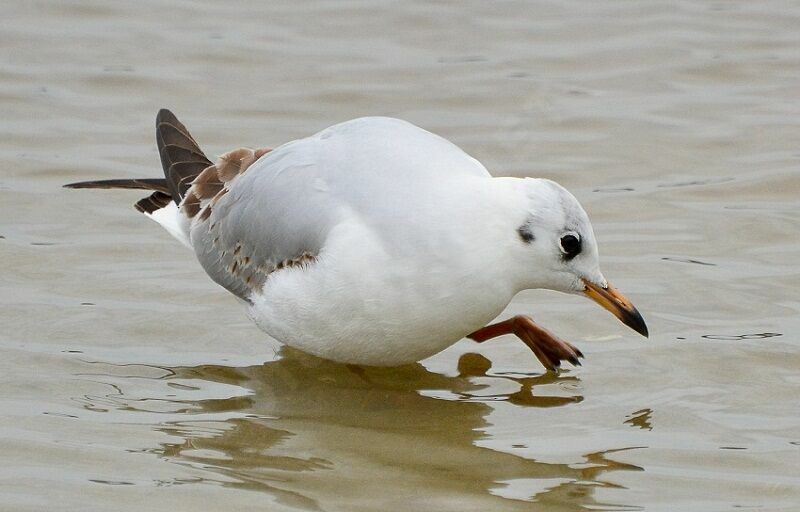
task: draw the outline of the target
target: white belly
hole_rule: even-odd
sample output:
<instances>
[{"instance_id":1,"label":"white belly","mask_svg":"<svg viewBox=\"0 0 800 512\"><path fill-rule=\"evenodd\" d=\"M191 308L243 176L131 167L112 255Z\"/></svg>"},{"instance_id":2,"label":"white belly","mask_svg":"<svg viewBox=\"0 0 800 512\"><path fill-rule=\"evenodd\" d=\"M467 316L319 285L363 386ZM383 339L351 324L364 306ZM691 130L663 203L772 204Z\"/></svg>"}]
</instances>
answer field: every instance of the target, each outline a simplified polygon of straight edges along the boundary
<instances>
[{"instance_id":1,"label":"white belly","mask_svg":"<svg viewBox=\"0 0 800 512\"><path fill-rule=\"evenodd\" d=\"M273 274L266 282L262 293L253 297L249 313L258 326L280 342L321 357L347 363L388 366L411 363L435 354L488 323L500 313L513 296L513 291L498 280L477 272L467 264L458 269L443 261L431 261L422 268L418 258L390 259L383 249L363 227L353 224L338 226L326 250L315 263L306 268L287 268Z\"/></svg>"}]
</instances>

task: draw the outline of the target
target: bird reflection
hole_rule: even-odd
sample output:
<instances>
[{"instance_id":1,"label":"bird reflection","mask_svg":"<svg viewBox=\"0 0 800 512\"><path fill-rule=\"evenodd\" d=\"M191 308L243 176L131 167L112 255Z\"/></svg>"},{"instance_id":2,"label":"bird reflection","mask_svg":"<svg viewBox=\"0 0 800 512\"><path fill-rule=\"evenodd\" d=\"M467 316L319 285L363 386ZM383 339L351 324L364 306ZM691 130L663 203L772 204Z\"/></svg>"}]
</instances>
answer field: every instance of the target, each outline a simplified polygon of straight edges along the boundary
<instances>
[{"instance_id":1,"label":"bird reflection","mask_svg":"<svg viewBox=\"0 0 800 512\"><path fill-rule=\"evenodd\" d=\"M459 503L491 510L531 510L532 501L558 505L558 510L584 510L588 506L603 506L595 501L592 494L597 486L610 486L599 479L605 472L640 468L607 460L606 453L587 454L580 465L545 463L478 446L476 442L489 437L482 432L493 407L486 402L502 400L529 407L561 406L581 401L580 395L537 397L535 387L579 380L568 375L517 376L490 374L491 362L477 354L465 354L459 360L457 377L428 372L420 363L391 369L348 367L284 348L280 359L256 366L238 368L211 366L169 368L166 385L183 389L203 388L203 382L229 384L252 391L244 396L179 401L185 412L187 404L194 411L157 427L181 441L163 444L156 453L170 461L211 472L209 479L230 487L265 492L283 504L310 510L397 509L463 509ZM505 483L520 480L543 482L528 494L515 499L502 498ZM239 417L209 422L209 413L239 413ZM493 393L488 381L501 381L506 393Z\"/></svg>"}]
</instances>

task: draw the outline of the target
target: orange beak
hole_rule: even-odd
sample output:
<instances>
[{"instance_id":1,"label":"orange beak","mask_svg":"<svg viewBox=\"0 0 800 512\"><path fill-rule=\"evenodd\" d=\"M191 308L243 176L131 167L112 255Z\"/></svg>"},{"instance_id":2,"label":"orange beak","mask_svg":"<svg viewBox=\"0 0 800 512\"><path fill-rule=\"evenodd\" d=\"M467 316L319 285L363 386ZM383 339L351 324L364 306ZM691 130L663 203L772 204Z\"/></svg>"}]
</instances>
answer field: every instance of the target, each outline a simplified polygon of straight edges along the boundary
<instances>
[{"instance_id":1,"label":"orange beak","mask_svg":"<svg viewBox=\"0 0 800 512\"><path fill-rule=\"evenodd\" d=\"M615 288L609 284L606 288L599 286L584 279L583 281L586 287L583 293L588 297L610 312L619 319L626 325L642 335L648 338L648 330L644 320L638 311L629 300Z\"/></svg>"}]
</instances>

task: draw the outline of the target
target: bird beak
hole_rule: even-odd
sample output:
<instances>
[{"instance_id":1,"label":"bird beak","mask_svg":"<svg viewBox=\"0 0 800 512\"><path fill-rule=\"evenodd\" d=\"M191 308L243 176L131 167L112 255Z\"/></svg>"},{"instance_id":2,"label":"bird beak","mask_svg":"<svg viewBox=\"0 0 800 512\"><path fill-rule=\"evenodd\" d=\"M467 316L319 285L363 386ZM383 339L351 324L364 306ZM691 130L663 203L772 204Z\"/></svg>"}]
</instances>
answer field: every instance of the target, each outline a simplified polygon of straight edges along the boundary
<instances>
[{"instance_id":1,"label":"bird beak","mask_svg":"<svg viewBox=\"0 0 800 512\"><path fill-rule=\"evenodd\" d=\"M627 298L615 288L609 284L604 288L585 279L583 279L585 286L583 293L588 297L610 312L619 319L626 325L642 335L648 338L648 330L644 320L639 312Z\"/></svg>"}]
</instances>

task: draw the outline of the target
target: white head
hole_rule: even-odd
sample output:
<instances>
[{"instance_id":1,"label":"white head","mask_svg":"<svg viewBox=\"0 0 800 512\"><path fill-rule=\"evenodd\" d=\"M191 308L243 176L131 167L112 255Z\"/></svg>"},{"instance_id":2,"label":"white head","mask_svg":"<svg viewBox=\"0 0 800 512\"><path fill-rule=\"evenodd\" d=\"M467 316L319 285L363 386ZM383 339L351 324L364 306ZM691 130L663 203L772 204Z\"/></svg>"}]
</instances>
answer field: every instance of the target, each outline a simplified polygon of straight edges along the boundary
<instances>
[{"instance_id":1,"label":"white head","mask_svg":"<svg viewBox=\"0 0 800 512\"><path fill-rule=\"evenodd\" d=\"M603 287L607 286L607 282L600 270L598 251L595 236L588 216L575 197L563 187L550 180L529 178L525 180L528 207L524 221L516 230L521 241L526 244L528 254L525 258L534 258L537 272L531 274L532 281L529 288L546 288L568 293L582 293L585 288L584 279Z\"/></svg>"},{"instance_id":2,"label":"white head","mask_svg":"<svg viewBox=\"0 0 800 512\"><path fill-rule=\"evenodd\" d=\"M525 267L532 270L525 273L525 288L544 288L569 293L586 295L611 312L631 328L646 336L647 330L643 319L631 302L609 284L600 270L597 242L587 214L575 197L559 184L549 180L527 178L524 182L524 189L527 195L526 219L516 228L519 240L525 247Z\"/></svg>"}]
</instances>

